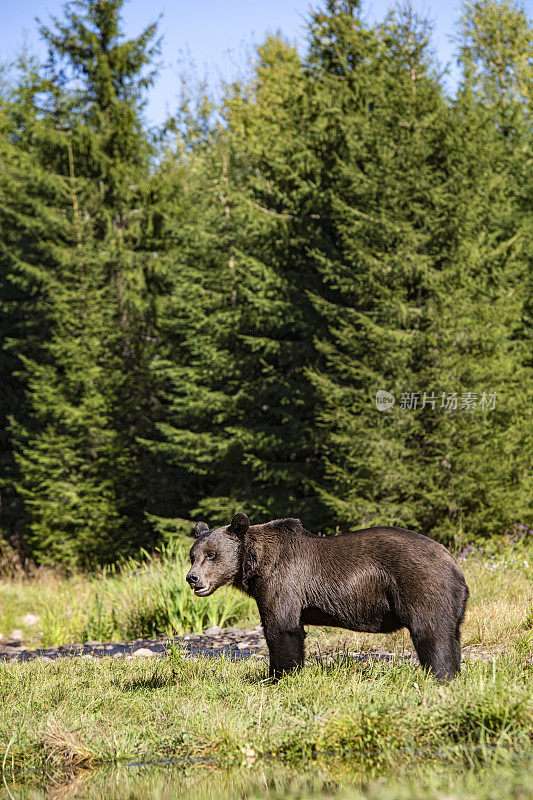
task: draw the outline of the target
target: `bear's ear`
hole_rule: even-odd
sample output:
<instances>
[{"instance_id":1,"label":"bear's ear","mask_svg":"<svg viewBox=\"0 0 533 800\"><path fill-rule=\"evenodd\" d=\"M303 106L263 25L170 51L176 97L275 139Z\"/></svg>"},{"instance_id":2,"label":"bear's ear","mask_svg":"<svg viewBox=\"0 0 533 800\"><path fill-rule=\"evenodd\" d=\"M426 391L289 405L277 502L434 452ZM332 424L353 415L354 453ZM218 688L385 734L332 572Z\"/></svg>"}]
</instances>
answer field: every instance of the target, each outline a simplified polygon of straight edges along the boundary
<instances>
[{"instance_id":1,"label":"bear's ear","mask_svg":"<svg viewBox=\"0 0 533 800\"><path fill-rule=\"evenodd\" d=\"M193 534L195 538L197 538L203 533L209 530L209 526L204 522L200 521L196 523Z\"/></svg>"},{"instance_id":2,"label":"bear's ear","mask_svg":"<svg viewBox=\"0 0 533 800\"><path fill-rule=\"evenodd\" d=\"M238 537L243 538L250 526L250 521L246 514L242 513L237 513L233 518L231 523L229 527L229 531Z\"/></svg>"}]
</instances>

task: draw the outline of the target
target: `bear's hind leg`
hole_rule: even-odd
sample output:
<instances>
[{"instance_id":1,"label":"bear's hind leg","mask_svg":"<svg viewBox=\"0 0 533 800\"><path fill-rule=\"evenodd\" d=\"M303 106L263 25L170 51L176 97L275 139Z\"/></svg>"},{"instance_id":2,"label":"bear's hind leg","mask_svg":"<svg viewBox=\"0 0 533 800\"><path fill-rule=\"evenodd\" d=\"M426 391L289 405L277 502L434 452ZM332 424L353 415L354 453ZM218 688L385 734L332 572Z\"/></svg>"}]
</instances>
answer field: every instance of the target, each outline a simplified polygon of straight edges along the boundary
<instances>
[{"instance_id":1,"label":"bear's hind leg","mask_svg":"<svg viewBox=\"0 0 533 800\"><path fill-rule=\"evenodd\" d=\"M421 666L429 668L437 680L442 681L452 680L460 669L460 645L453 634L446 632L423 631L419 632L410 631L411 635Z\"/></svg>"}]
</instances>

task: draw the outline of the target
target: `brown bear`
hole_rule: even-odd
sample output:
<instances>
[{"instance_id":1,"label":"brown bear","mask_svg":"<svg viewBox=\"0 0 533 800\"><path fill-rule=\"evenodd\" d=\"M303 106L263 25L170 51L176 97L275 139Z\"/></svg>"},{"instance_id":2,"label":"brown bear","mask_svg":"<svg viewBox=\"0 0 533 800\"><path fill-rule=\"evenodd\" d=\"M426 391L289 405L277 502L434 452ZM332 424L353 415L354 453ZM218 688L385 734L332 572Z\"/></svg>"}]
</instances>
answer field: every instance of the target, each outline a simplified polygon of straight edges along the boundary
<instances>
[{"instance_id":1,"label":"brown bear","mask_svg":"<svg viewBox=\"0 0 533 800\"><path fill-rule=\"evenodd\" d=\"M469 591L459 565L444 546L421 534L401 528L382 526L354 531L336 536L319 537L306 530L298 519L282 519L251 526L247 515L240 513L234 516L230 525L210 529L205 522L196 523L196 540L190 551L191 567L186 579L197 596L208 596L222 585L232 584L254 598L257 603L270 655L270 676L276 680L285 672L300 668L304 662L304 625L328 625L361 632L388 633L407 627L421 664L429 668L438 680L452 679L460 670L461 655L460 632Z\"/></svg>"}]
</instances>

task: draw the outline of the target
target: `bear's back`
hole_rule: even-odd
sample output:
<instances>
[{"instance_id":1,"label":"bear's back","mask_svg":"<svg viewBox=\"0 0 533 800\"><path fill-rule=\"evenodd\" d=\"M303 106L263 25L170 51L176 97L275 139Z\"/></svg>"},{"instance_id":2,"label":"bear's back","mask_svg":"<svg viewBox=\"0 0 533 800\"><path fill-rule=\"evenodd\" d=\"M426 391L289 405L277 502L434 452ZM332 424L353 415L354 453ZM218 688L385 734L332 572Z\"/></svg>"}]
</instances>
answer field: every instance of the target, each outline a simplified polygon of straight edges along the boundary
<instances>
[{"instance_id":1,"label":"bear's back","mask_svg":"<svg viewBox=\"0 0 533 800\"><path fill-rule=\"evenodd\" d=\"M451 553L441 544L420 533L406 529L388 526L377 526L353 531L329 537L316 537L316 549L318 558L329 572L334 566L341 565L343 570L361 572L385 571L399 586L408 584L412 586L429 581L435 586L450 580L464 582L461 570Z\"/></svg>"}]
</instances>

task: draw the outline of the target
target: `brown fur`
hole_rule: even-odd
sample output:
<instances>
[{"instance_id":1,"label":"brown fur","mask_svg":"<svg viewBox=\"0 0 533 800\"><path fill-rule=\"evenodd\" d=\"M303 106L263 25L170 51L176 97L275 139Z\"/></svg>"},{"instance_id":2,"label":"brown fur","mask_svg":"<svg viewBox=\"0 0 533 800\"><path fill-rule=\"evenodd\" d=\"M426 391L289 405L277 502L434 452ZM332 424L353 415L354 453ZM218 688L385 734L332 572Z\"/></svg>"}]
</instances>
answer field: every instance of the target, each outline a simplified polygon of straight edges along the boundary
<instances>
[{"instance_id":1,"label":"brown fur","mask_svg":"<svg viewBox=\"0 0 533 800\"><path fill-rule=\"evenodd\" d=\"M277 679L285 672L302 666L304 661L304 625L313 624L334 626L362 632L388 633L406 627L409 631L421 664L429 668L438 679L450 679L459 672L461 658L460 629L469 592L461 570L454 558L442 545L418 533L400 528L381 526L329 537L318 537L305 530L298 519L286 519L250 526L245 514L237 514L230 525L210 530L205 523L197 523L196 541L191 549L191 570L186 578L199 596L206 596L225 584L232 584L256 599L270 654L270 675Z\"/></svg>"}]
</instances>

